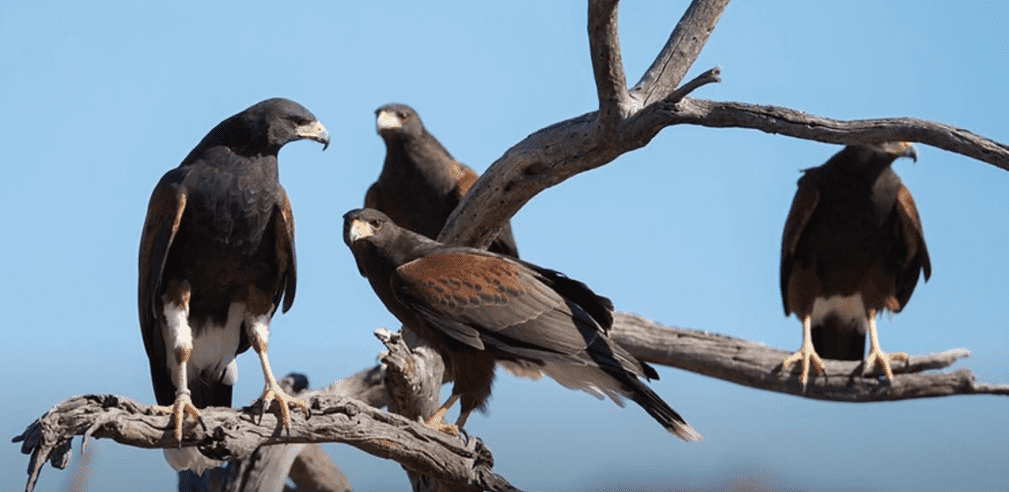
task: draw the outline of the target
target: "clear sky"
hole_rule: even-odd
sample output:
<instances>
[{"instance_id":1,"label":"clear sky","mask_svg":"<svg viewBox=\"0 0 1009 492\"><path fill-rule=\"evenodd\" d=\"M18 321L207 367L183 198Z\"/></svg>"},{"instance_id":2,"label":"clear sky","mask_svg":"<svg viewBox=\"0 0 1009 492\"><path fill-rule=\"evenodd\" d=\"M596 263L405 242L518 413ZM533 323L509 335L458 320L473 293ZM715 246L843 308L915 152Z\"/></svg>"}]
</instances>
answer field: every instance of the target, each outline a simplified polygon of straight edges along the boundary
<instances>
[{"instance_id":1,"label":"clear sky","mask_svg":"<svg viewBox=\"0 0 1009 492\"><path fill-rule=\"evenodd\" d=\"M452 2L92 2L7 0L0 5L0 143L4 149L0 305L7 319L0 347L0 372L7 383L0 436L12 437L51 406L75 394L103 392L125 395L149 405L154 399L136 315L137 248L146 205L154 185L218 122L262 99L282 95L306 105L333 133L329 151L309 142L292 143L280 153L282 182L291 198L297 223L298 295L291 313L275 316L269 353L275 372L304 371L316 388L373 364L382 346L371 334L377 327L399 327L358 273L340 234L342 213L359 205L381 166L385 148L374 130L374 109L388 102L410 103L453 156L481 171L519 140L544 126L593 110L596 99L588 53L584 1ZM525 490L719 489L748 480L807 490L1009 490L1009 402L1003 397L961 397L875 404L830 403L761 391L662 366L652 387L706 438L700 443L679 442L633 404L624 409L546 381L520 380L500 371L488 415L473 415L466 428L493 450L497 472ZM841 147L746 130L678 126L664 130L646 147L543 192L518 213L512 222L522 257L584 281L623 309L666 323L743 337L792 351L801 345L800 323L784 316L778 286L779 240L800 169L821 164ZM1008 143L1009 9L1004 2L737 2L730 4L688 78L719 64L724 82L701 88L694 97L779 105L839 119L908 116L944 122ZM934 269L930 283L920 283L905 312L879 321L882 349L920 354L965 346L973 356L958 363L986 382L1009 384L1009 224L1009 173L965 157L919 144L920 160L894 164L918 204ZM158 451L135 450L103 439L88 446L95 454L89 490L171 491L176 478ZM620 9L620 32L629 83L637 82L679 19L688 2L627 1ZM325 446L359 491L409 490L399 466L343 445ZM23 488L27 458L11 443L0 450L0 489ZM261 394L262 380L254 354L242 354L234 404L246 404ZM71 472L45 468L37 491L63 490Z\"/></svg>"}]
</instances>

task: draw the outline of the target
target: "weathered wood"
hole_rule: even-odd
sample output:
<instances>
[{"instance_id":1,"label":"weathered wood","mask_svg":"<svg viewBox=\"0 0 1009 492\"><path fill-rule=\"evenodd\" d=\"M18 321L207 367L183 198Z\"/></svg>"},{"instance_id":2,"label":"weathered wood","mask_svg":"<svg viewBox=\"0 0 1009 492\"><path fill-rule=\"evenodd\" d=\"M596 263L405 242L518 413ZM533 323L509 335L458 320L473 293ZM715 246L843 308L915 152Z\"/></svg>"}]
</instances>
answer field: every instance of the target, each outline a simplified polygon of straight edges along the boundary
<instances>
[{"instance_id":1,"label":"weathered wood","mask_svg":"<svg viewBox=\"0 0 1009 492\"><path fill-rule=\"evenodd\" d=\"M444 381L444 363L438 354L407 330L397 333L379 328L375 333L388 349L381 358L386 367L386 383L390 399L389 410L414 420L419 420L429 416L438 408L440 388ZM500 491L513 491L517 490L505 480L492 472L493 460L490 452L479 438L466 436L467 443L474 451L476 458L473 470L480 479L467 482L440 479L426 472L406 467L413 490L419 492L443 492L491 490Z\"/></svg>"},{"instance_id":2,"label":"weathered wood","mask_svg":"<svg viewBox=\"0 0 1009 492\"><path fill-rule=\"evenodd\" d=\"M234 461L228 464L229 475L224 492L283 492L291 467L308 444L282 444L271 446L263 446L258 448L246 459ZM286 394L306 399L316 392L308 391L308 377L298 374L291 374L277 381ZM356 394L340 393L331 393L335 395L356 397Z\"/></svg>"},{"instance_id":3,"label":"weathered wood","mask_svg":"<svg viewBox=\"0 0 1009 492\"><path fill-rule=\"evenodd\" d=\"M645 146L663 129L673 125L686 124L723 128L748 128L810 140L847 145L893 140L918 142L964 155L1009 170L1009 146L948 125L911 118L896 118L844 121L821 117L786 108L731 102L720 102L685 98L687 94L704 84L718 80L718 69L710 70L677 90L677 86L696 58L727 4L727 0L695 0L681 19L669 40L638 84L629 91L630 98L622 97L625 75L616 71L621 65L615 27L616 1L590 1L589 14L589 33L595 79L600 106L599 110L574 117L536 131L504 152L473 185L448 220L439 237L442 242L486 248L494 238L500 226L537 194L577 174L610 163L622 154Z\"/></svg>"},{"instance_id":4,"label":"weathered wood","mask_svg":"<svg viewBox=\"0 0 1009 492\"><path fill-rule=\"evenodd\" d=\"M611 336L635 356L652 363L667 365L757 388L823 400L863 402L970 394L1009 395L1009 385L978 384L969 369L935 373L924 372L944 368L970 353L963 349L911 357L907 366L898 363L893 367L896 378L891 386L876 373L862 376L859 362L827 361L826 378L816 375L803 393L794 368L781 372L781 362L788 352L750 341L703 331L663 326L633 314L617 313ZM295 412L290 433L281 430L274 413L267 413L262 424L256 424L258 409L207 408L202 414L206 428L188 422L184 445L196 445L215 456L244 458L263 444L344 442L373 455L395 460L409 470L427 475L463 491L483 487L488 490L513 490L507 482L491 472L492 460L480 440L472 437L466 445L458 439L429 429L415 420L384 412L355 399L323 395L311 398L312 417L306 420L303 414ZM147 448L175 446L166 416L150 414L148 407L114 395L85 395L60 403L32 424L13 442L23 442L22 453L31 454L28 491L46 460L61 469L68 465L71 439L77 435L109 438L126 445ZM422 378L433 370L397 353L396 344L403 343L390 334L390 353L385 360L401 360ZM374 374L374 368L358 374Z\"/></svg>"},{"instance_id":5,"label":"weathered wood","mask_svg":"<svg viewBox=\"0 0 1009 492\"><path fill-rule=\"evenodd\" d=\"M975 394L1009 395L1009 385L993 385L976 382L973 373L966 368L948 372L924 372L950 366L958 359L969 356L969 351L962 349L910 357L906 365L897 363L892 366L895 377L892 383L887 382L877 367L863 376L863 362L826 360L826 371L823 375L813 372L805 390L798 380L798 366L782 370L781 363L790 352L746 340L704 331L663 326L633 314L617 312L612 333L614 339L638 358L648 362L670 366L756 388L822 400L854 402L864 402Z\"/></svg>"},{"instance_id":6,"label":"weathered wood","mask_svg":"<svg viewBox=\"0 0 1009 492\"><path fill-rule=\"evenodd\" d=\"M295 485L298 492L352 492L352 486L347 478L318 444L308 444L297 457L291 467L289 475Z\"/></svg>"},{"instance_id":7,"label":"weathered wood","mask_svg":"<svg viewBox=\"0 0 1009 492\"><path fill-rule=\"evenodd\" d=\"M666 99L680 83L699 55L730 0L694 0L683 15L664 46L649 68L631 91L633 97L640 102L640 107L646 107L656 102Z\"/></svg>"},{"instance_id":8,"label":"weathered wood","mask_svg":"<svg viewBox=\"0 0 1009 492\"><path fill-rule=\"evenodd\" d=\"M828 143L853 145L884 141L908 141L921 143L976 159L1009 171L1009 146L973 133L968 130L941 123L913 118L885 118L844 121L808 114L794 109L734 102L723 102L694 99L684 99L677 104L661 105L654 108L655 118L659 124L691 124L716 128L751 128L769 133Z\"/></svg>"},{"instance_id":9,"label":"weathered wood","mask_svg":"<svg viewBox=\"0 0 1009 492\"><path fill-rule=\"evenodd\" d=\"M591 0L589 8L589 34L600 109L538 130L503 153L474 185L448 221L439 238L446 243L485 247L491 243L498 228L536 194L581 172L610 163L624 153L647 145L662 129L676 124L748 128L826 143L856 144L885 140L914 141L959 153L1009 170L1009 147L949 125L908 118L844 121L810 115L786 108L688 98L692 91L719 78L714 69L677 88L716 25L728 0L694 0L656 59L637 85L627 92L617 37L615 0ZM294 412L290 431L282 429L272 412L255 424L258 409L205 409L202 425L188 422L184 445L195 445L217 457L247 458L258 446L280 443L345 442L379 457L394 459L420 478L413 484L417 490L515 490L491 470L490 454L477 438L465 443L417 424L415 417L429 414L441 383L433 362L416 363L432 357L416 346L412 357L387 356L388 363L432 381L414 387L409 378L390 384L391 400L373 386L368 401L388 403L412 418L387 413L354 399L323 395L312 398L313 418L306 420L303 414ZM977 383L968 369L936 374L923 371L946 367L968 354L965 349L914 357L907 366L896 365L894 384L861 375L858 362L828 361L826 377L816 376L804 392L792 371L780 370L786 352L735 338L700 331L665 328L633 315L619 314L613 336L642 360L665 364L754 387L812 398L845 401L872 401L968 394L1009 395L1009 386ZM31 490L45 461L65 469L73 436L91 436L143 448L175 446L166 416L150 414L149 408L113 395L85 395L59 403L14 439L30 457L27 491ZM418 388L426 388L420 398L407 395Z\"/></svg>"},{"instance_id":10,"label":"weathered wood","mask_svg":"<svg viewBox=\"0 0 1009 492\"><path fill-rule=\"evenodd\" d=\"M676 91L676 87L696 59L725 8L729 0L694 0L652 65L631 93L627 92L616 29L617 0L594 0L589 2L588 17L589 42L599 103L598 111L581 115L537 131L508 150L479 178L447 221L439 237L442 242L486 248L495 237L500 226L538 193L576 174L605 165L625 153L644 146L665 126L657 123L654 118L641 118L645 110L660 103ZM679 97L687 95L680 90Z\"/></svg>"},{"instance_id":11,"label":"weathered wood","mask_svg":"<svg viewBox=\"0 0 1009 492\"><path fill-rule=\"evenodd\" d=\"M308 444L278 444L278 445L262 446L258 448L249 456L241 460L229 464L230 475L224 492L282 492L293 464Z\"/></svg>"},{"instance_id":12,"label":"weathered wood","mask_svg":"<svg viewBox=\"0 0 1009 492\"><path fill-rule=\"evenodd\" d=\"M387 413L352 398L322 395L311 398L312 417L307 418L299 412L292 415L291 429L285 430L273 412L267 412L260 424L258 408L248 407L241 409L210 407L202 410L202 425L186 423L182 446L198 446L202 452L218 459L246 459L259 447L270 444L340 442L349 444L376 456L397 461L410 470L423 472L439 480L493 490L508 490L485 485L484 481L497 477L481 467L489 467L488 455L475 438L466 443L395 414ZM142 448L162 448L177 446L169 427L168 416L152 414L150 408L123 397L111 395L85 395L72 398L56 406L31 425L15 442L25 441L21 451L32 456L26 490L31 491L43 463L51 461L65 469L72 438L77 435L112 439L122 444Z\"/></svg>"},{"instance_id":13,"label":"weathered wood","mask_svg":"<svg viewBox=\"0 0 1009 492\"><path fill-rule=\"evenodd\" d=\"M600 132L605 134L616 129L619 123L624 117L622 113L630 108L631 100L627 90L625 76L619 47L617 21L617 8L618 0L589 0L588 5L588 23L589 45L598 98Z\"/></svg>"}]
</instances>

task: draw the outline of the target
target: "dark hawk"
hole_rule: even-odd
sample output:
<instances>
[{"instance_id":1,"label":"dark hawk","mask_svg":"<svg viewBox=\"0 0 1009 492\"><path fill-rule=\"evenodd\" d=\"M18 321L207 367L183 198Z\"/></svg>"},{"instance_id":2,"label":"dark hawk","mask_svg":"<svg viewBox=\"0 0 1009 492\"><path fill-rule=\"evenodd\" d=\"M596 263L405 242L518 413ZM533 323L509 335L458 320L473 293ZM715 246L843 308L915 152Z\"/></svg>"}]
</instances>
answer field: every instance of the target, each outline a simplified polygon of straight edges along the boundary
<instances>
[{"instance_id":1,"label":"dark hawk","mask_svg":"<svg viewBox=\"0 0 1009 492\"><path fill-rule=\"evenodd\" d=\"M307 410L306 404L285 394L275 381L266 355L270 321L278 306L286 312L294 301L296 278L294 226L290 202L279 181L277 154L286 143L307 138L328 146L329 134L320 122L303 105L277 97L258 103L216 125L175 169L168 171L156 186L150 200L139 251L139 319L159 410L170 414L174 421L174 437L181 442L185 415L198 420L200 407L231 405L232 387L237 377L236 355L252 347L259 357L265 381L263 409L276 400L285 425L290 426L288 404ZM193 448L166 450L166 456L173 468L200 470L217 464L204 458Z\"/></svg>"},{"instance_id":2,"label":"dark hawk","mask_svg":"<svg viewBox=\"0 0 1009 492\"><path fill-rule=\"evenodd\" d=\"M471 168L455 160L433 135L426 130L418 115L411 107L401 104L388 104L376 110L376 130L386 144L386 154L382 170L378 179L367 191L364 206L383 212L398 225L433 239L437 238L446 221L478 176ZM518 253L509 222L505 222L488 250L518 258Z\"/></svg>"},{"instance_id":3,"label":"dark hawk","mask_svg":"<svg viewBox=\"0 0 1009 492\"><path fill-rule=\"evenodd\" d=\"M907 360L906 353L884 353L879 346L875 316L882 311L900 312L910 299L922 271L927 282L931 274L931 266L918 213L911 194L890 166L899 157L918 158L915 148L908 142L888 142L846 147L820 166L804 170L784 227L780 271L780 286L786 315L794 312L803 324L803 341L801 349L784 360L783 367L801 362L800 382L806 386L810 363L819 373L825 369L821 357L859 361L865 355L865 339L868 332L870 345L865 370L879 363L889 381L893 379L890 360Z\"/></svg>"}]
</instances>

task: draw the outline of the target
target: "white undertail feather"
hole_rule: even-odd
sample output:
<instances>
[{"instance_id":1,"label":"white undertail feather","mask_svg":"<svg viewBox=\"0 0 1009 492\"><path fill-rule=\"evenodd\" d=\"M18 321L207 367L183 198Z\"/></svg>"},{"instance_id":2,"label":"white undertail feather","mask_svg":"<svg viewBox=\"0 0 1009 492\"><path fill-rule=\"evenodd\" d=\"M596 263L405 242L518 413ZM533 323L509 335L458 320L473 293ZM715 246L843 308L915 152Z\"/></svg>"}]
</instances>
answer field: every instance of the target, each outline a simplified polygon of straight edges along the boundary
<instances>
[{"instance_id":1,"label":"white undertail feather","mask_svg":"<svg viewBox=\"0 0 1009 492\"><path fill-rule=\"evenodd\" d=\"M201 453L194 447L186 447L184 448L167 448L163 449L163 453L168 464L176 471L190 470L197 474L202 474L205 470L225 465L223 461L212 460Z\"/></svg>"},{"instance_id":2,"label":"white undertail feather","mask_svg":"<svg viewBox=\"0 0 1009 492\"><path fill-rule=\"evenodd\" d=\"M609 397L613 402L622 407L624 406L624 398L631 396L622 390L621 384L600 368L587 365L552 363L548 362L542 365L530 362L520 361L498 361L499 365L514 376L539 380L543 375L547 375L566 388L583 391L599 399Z\"/></svg>"},{"instance_id":3,"label":"white undertail feather","mask_svg":"<svg viewBox=\"0 0 1009 492\"><path fill-rule=\"evenodd\" d=\"M542 364L526 361L506 361L502 360L497 363L512 375L537 380L546 374L566 388L583 391L599 399L607 397L619 406L624 407L625 398L633 399L634 395L617 380L601 368L586 364L555 362L546 362ZM687 441L701 440L702 436L680 417L666 414L660 410L661 417L653 416L670 432ZM661 404L675 414L665 403ZM644 403L638 403L645 407Z\"/></svg>"},{"instance_id":4,"label":"white undertail feather","mask_svg":"<svg viewBox=\"0 0 1009 492\"><path fill-rule=\"evenodd\" d=\"M245 316L246 307L244 303L234 302L229 307L228 315L224 327L208 326L196 331L197 335L194 344L189 366L191 370L189 378L194 378L201 373L205 379L220 380L225 384L233 385L237 380L237 365L235 359L240 339L241 324Z\"/></svg>"},{"instance_id":5,"label":"white undertail feather","mask_svg":"<svg viewBox=\"0 0 1009 492\"><path fill-rule=\"evenodd\" d=\"M187 318L179 316L181 310L170 304L164 308L169 327L165 332L168 368L173 381L177 381L179 368L174 356L174 350L187 342L192 350L186 370L189 382L198 377L210 379L220 379L224 384L233 385L237 380L237 366L235 358L240 338L240 327L245 315L245 304L236 302L230 305L227 319L224 326L202 326L191 329Z\"/></svg>"},{"instance_id":6,"label":"white undertail feather","mask_svg":"<svg viewBox=\"0 0 1009 492\"><path fill-rule=\"evenodd\" d=\"M861 294L857 292L851 296L843 296L837 295L826 298L819 297L815 298L813 308L811 315L811 325L814 326L821 324L826 317L831 314L839 317L843 322L858 323L861 332L865 333L868 327L868 313L865 307Z\"/></svg>"}]
</instances>

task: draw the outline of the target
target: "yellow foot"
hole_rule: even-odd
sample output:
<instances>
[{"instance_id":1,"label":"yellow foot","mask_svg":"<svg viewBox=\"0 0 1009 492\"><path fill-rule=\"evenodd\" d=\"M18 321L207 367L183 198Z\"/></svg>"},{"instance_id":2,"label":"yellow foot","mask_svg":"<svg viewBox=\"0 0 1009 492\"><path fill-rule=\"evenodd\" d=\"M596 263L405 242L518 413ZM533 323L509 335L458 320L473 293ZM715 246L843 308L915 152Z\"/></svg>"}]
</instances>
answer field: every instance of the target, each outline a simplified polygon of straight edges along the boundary
<instances>
[{"instance_id":1,"label":"yellow foot","mask_svg":"<svg viewBox=\"0 0 1009 492\"><path fill-rule=\"evenodd\" d=\"M454 436L460 436L459 428L455 425L446 423L444 420L444 413L436 412L434 415L423 421L424 425L434 430L439 431Z\"/></svg>"},{"instance_id":2,"label":"yellow foot","mask_svg":"<svg viewBox=\"0 0 1009 492\"><path fill-rule=\"evenodd\" d=\"M186 392L179 392L173 405L169 406L154 405L151 408L154 413L165 414L172 415L175 423L173 434L176 441L181 445L183 423L185 415L188 415L195 420L199 420L200 416L200 412L192 403L190 394L187 390Z\"/></svg>"},{"instance_id":3,"label":"yellow foot","mask_svg":"<svg viewBox=\"0 0 1009 492\"><path fill-rule=\"evenodd\" d=\"M865 361L865 371L871 370L872 366L877 363L881 365L887 380L892 382L894 376L889 363L893 360L907 361L908 357L907 353L899 352L889 353L885 353L877 348L871 351Z\"/></svg>"},{"instance_id":4,"label":"yellow foot","mask_svg":"<svg viewBox=\"0 0 1009 492\"><path fill-rule=\"evenodd\" d=\"M797 362L801 362L801 371L799 379L801 384L804 388L808 382L809 370L811 363L818 373L823 373L825 370L825 365L821 357L816 353L811 344L803 344L802 348L785 359L782 363L783 369Z\"/></svg>"},{"instance_id":5,"label":"yellow foot","mask_svg":"<svg viewBox=\"0 0 1009 492\"><path fill-rule=\"evenodd\" d=\"M288 395L284 391L276 382L272 381L265 389L261 398L262 404L260 418L260 422L266 410L274 401L278 403L280 410L281 418L285 427L290 428L291 420L288 405L293 405L299 407L308 415L309 411L307 403L301 400Z\"/></svg>"}]
</instances>

